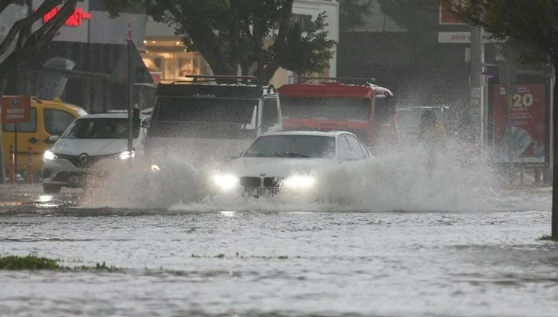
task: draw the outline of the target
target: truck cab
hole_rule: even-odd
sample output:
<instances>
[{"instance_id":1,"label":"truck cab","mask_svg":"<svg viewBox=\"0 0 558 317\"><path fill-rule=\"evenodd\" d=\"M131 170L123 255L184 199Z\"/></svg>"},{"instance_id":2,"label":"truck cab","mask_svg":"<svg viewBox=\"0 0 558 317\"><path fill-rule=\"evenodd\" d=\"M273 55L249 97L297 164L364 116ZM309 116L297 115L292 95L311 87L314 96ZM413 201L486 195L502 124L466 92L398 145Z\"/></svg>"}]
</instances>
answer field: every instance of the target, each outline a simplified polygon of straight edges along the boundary
<instances>
[{"instance_id":1,"label":"truck cab","mask_svg":"<svg viewBox=\"0 0 558 317\"><path fill-rule=\"evenodd\" d=\"M189 76L189 81L178 81L166 84L159 84L156 90L156 103L152 111L145 147L145 155L153 161L178 158L196 165L225 161L240 154L244 150L258 137L267 131L282 130L281 107L276 89L269 84L253 83L254 77L210 76Z\"/></svg>"},{"instance_id":2,"label":"truck cab","mask_svg":"<svg viewBox=\"0 0 558 317\"><path fill-rule=\"evenodd\" d=\"M374 85L361 79L354 79L310 77L304 79L301 83L283 85L278 90L281 98L284 129L289 130L341 130L350 131L364 141L370 148L382 140L392 139L396 132L395 108L392 101L393 93L388 89ZM347 83L359 81L362 83L357 84Z\"/></svg>"}]
</instances>

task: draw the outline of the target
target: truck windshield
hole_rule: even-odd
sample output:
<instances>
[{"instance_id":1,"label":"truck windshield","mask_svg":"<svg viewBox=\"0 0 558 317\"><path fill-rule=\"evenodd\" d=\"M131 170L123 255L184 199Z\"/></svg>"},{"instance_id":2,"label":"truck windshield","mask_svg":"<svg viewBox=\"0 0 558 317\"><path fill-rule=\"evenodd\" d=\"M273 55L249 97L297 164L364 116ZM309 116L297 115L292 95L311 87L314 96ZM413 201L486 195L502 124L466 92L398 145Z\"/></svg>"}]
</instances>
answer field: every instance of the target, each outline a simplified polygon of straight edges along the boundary
<instances>
[{"instance_id":1,"label":"truck windshield","mask_svg":"<svg viewBox=\"0 0 558 317\"><path fill-rule=\"evenodd\" d=\"M153 113L148 134L155 137L202 138L229 139L255 139L257 134L258 100L226 99L196 98L175 98L165 97L159 99Z\"/></svg>"},{"instance_id":2,"label":"truck windshield","mask_svg":"<svg viewBox=\"0 0 558 317\"><path fill-rule=\"evenodd\" d=\"M160 121L175 122L201 122L224 123L251 124L257 102L244 100L230 99L186 98L159 98L155 121Z\"/></svg>"},{"instance_id":3,"label":"truck windshield","mask_svg":"<svg viewBox=\"0 0 558 317\"><path fill-rule=\"evenodd\" d=\"M61 138L70 139L128 139L128 119L124 118L81 118L83 119L78 119L71 124ZM139 128L133 130L133 137L136 138L139 136Z\"/></svg>"},{"instance_id":4,"label":"truck windshield","mask_svg":"<svg viewBox=\"0 0 558 317\"><path fill-rule=\"evenodd\" d=\"M370 116L371 104L371 100L367 99L330 98L315 98L287 96L281 96L281 104L283 117L292 119L296 118L305 119L318 119L341 120L355 120L368 121Z\"/></svg>"}]
</instances>

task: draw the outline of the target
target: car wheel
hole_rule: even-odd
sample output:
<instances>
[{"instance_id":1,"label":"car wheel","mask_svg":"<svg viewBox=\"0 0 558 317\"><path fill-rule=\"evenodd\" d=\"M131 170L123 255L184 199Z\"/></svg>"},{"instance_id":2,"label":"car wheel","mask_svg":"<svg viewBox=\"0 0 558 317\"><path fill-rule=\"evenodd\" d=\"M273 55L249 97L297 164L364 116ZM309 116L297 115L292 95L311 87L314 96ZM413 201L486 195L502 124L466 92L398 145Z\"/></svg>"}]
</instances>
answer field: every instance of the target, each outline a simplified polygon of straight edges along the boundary
<instances>
[{"instance_id":1,"label":"car wheel","mask_svg":"<svg viewBox=\"0 0 558 317\"><path fill-rule=\"evenodd\" d=\"M61 190L61 186L57 185L53 185L43 184L43 188L45 193L48 194L56 194L60 192Z\"/></svg>"}]
</instances>

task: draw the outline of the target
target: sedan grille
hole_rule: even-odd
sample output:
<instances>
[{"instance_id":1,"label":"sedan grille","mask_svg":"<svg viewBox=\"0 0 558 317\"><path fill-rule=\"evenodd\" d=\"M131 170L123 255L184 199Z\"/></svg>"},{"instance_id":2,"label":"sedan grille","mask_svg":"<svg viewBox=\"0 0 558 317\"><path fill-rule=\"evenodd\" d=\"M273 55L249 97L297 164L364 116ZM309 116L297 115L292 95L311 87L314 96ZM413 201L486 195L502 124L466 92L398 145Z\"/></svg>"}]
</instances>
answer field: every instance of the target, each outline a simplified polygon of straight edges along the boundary
<instances>
[{"instance_id":1,"label":"sedan grille","mask_svg":"<svg viewBox=\"0 0 558 317\"><path fill-rule=\"evenodd\" d=\"M261 178L257 177L241 177L240 180L240 184L245 187L260 187L261 185Z\"/></svg>"},{"instance_id":2,"label":"sedan grille","mask_svg":"<svg viewBox=\"0 0 558 317\"><path fill-rule=\"evenodd\" d=\"M263 183L265 188L266 187L270 187L275 188L279 187L280 183L281 182L283 178L277 177L265 177Z\"/></svg>"},{"instance_id":3,"label":"sedan grille","mask_svg":"<svg viewBox=\"0 0 558 317\"><path fill-rule=\"evenodd\" d=\"M284 179L281 177L267 177L263 178L257 177L241 177L240 179L240 183L243 187L256 188L261 188L263 183L263 188L278 188L280 184L280 182Z\"/></svg>"}]
</instances>

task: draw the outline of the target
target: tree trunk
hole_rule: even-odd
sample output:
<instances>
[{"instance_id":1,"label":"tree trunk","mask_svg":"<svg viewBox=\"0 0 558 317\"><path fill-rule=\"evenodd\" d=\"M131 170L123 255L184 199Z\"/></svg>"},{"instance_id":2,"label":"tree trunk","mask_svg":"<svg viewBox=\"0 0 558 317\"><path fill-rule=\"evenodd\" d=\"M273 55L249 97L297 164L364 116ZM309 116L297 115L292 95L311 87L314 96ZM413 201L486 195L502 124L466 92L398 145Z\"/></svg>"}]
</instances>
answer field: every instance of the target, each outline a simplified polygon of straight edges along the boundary
<instances>
[{"instance_id":1,"label":"tree trunk","mask_svg":"<svg viewBox=\"0 0 558 317\"><path fill-rule=\"evenodd\" d=\"M4 147L3 142L2 130L0 127L0 184L6 184L5 158L3 157L4 151L3 152ZM7 74L1 71L0 76L0 101L6 88L8 79L7 78ZM1 128L1 123L0 126Z\"/></svg>"},{"instance_id":2,"label":"tree trunk","mask_svg":"<svg viewBox=\"0 0 558 317\"><path fill-rule=\"evenodd\" d=\"M552 149L553 153L552 180L552 228L551 233L553 237L558 237L558 129L557 125L558 121L558 84L555 79L553 88L554 94L552 109L553 113L552 117L553 135L553 140ZM555 60L554 64L554 68L555 78L556 80L556 71L558 71L558 60Z\"/></svg>"}]
</instances>

